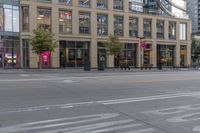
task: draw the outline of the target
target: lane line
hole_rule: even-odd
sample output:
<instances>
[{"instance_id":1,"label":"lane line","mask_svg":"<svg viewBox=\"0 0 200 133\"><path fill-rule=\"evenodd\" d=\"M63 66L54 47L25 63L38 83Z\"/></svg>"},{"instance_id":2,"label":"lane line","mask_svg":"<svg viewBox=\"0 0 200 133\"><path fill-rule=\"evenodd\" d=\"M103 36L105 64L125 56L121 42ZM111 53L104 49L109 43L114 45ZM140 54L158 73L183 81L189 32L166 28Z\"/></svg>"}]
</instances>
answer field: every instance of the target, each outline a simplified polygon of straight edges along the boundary
<instances>
[{"instance_id":1,"label":"lane line","mask_svg":"<svg viewBox=\"0 0 200 133\"><path fill-rule=\"evenodd\" d=\"M149 132L147 133L155 131L153 128L147 128L148 129L135 130L137 131L124 132L122 133L140 133Z\"/></svg>"},{"instance_id":2,"label":"lane line","mask_svg":"<svg viewBox=\"0 0 200 133\"><path fill-rule=\"evenodd\" d=\"M89 106L98 105L111 105L127 103L143 102L147 101L160 100L170 99L174 98L187 97L191 97L200 96L200 92L193 92L191 93L178 93L174 94L158 95L154 96L140 97L132 98L116 99L112 100L94 101L85 102L75 103L62 104L52 105L47 105L31 107L23 108L14 108L9 110L9 109L2 111L0 111L0 114L17 113L25 112L38 111L43 110L58 109L65 109L77 107Z\"/></svg>"}]
</instances>

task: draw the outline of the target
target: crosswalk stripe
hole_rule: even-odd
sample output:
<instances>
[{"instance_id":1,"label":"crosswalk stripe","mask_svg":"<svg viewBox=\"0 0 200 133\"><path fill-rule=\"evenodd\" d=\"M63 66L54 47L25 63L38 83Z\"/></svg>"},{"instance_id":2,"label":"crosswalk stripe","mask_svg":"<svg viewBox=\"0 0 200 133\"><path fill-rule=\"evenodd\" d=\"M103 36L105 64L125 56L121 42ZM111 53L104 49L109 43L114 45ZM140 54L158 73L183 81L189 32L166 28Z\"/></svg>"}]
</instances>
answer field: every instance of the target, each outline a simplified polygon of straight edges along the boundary
<instances>
[{"instance_id":1,"label":"crosswalk stripe","mask_svg":"<svg viewBox=\"0 0 200 133\"><path fill-rule=\"evenodd\" d=\"M141 124L130 124L128 125L120 125L116 127L107 128L105 129L101 129L93 131L88 131L83 133L103 133L107 132L114 131L121 129L130 128L141 126ZM134 131L131 132L134 133ZM66 131L65 133L67 133Z\"/></svg>"},{"instance_id":2,"label":"crosswalk stripe","mask_svg":"<svg viewBox=\"0 0 200 133\"><path fill-rule=\"evenodd\" d=\"M43 121L33 122L22 124L17 125L9 127L1 128L0 129L0 133L2 132L7 133L11 133L11 132L32 130L48 128L63 126L65 126L75 124L85 123L90 122L94 122L96 121L109 119L119 116L119 114L113 113L108 114L110 113L106 114L102 114L90 115L74 117L58 119L48 120ZM77 121L68 122L64 122L60 123L62 121L66 121L68 120L77 120ZM49 124L52 122L60 122L57 124ZM78 121L77 119L87 119L85 120L80 120ZM41 125L41 124L47 124L42 126ZM29 127L32 126L34 127ZM48 124L50 125L47 125Z\"/></svg>"},{"instance_id":3,"label":"crosswalk stripe","mask_svg":"<svg viewBox=\"0 0 200 133\"><path fill-rule=\"evenodd\" d=\"M71 127L67 128L59 129L48 131L36 132L39 133L56 133L60 132L67 133L82 133L87 132L89 131L98 129L103 128L110 126L112 126L120 124L124 124L129 123L134 121L130 119L126 119L128 120L124 120L114 121L106 122L91 124L81 126L75 127ZM141 124L135 124L135 126L141 126Z\"/></svg>"},{"instance_id":4,"label":"crosswalk stripe","mask_svg":"<svg viewBox=\"0 0 200 133\"><path fill-rule=\"evenodd\" d=\"M142 133L149 132L147 133L155 131L153 128L146 128L148 129L143 129L134 131L122 132L125 133Z\"/></svg>"}]
</instances>

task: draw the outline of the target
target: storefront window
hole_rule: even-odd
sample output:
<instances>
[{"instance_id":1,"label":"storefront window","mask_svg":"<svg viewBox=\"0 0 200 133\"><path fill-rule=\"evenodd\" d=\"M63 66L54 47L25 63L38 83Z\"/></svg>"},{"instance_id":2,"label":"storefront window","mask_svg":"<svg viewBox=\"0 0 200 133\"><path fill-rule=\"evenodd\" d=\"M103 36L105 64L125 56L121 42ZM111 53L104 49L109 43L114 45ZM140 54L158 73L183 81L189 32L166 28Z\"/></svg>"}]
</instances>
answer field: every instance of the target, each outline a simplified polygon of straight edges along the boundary
<instances>
[{"instance_id":1,"label":"storefront window","mask_svg":"<svg viewBox=\"0 0 200 133\"><path fill-rule=\"evenodd\" d=\"M151 57L151 44L146 44L144 48L144 52L143 55L144 53L143 60L143 64L152 64L150 63Z\"/></svg>"},{"instance_id":2,"label":"storefront window","mask_svg":"<svg viewBox=\"0 0 200 133\"><path fill-rule=\"evenodd\" d=\"M123 10L123 0L113 0L113 9L122 10Z\"/></svg>"},{"instance_id":3,"label":"storefront window","mask_svg":"<svg viewBox=\"0 0 200 133\"><path fill-rule=\"evenodd\" d=\"M107 35L108 33L108 16L104 14L98 14L97 17L97 34L100 35Z\"/></svg>"},{"instance_id":4,"label":"storefront window","mask_svg":"<svg viewBox=\"0 0 200 133\"><path fill-rule=\"evenodd\" d=\"M97 0L97 8L102 9L107 9L108 7L108 0Z\"/></svg>"},{"instance_id":5,"label":"storefront window","mask_svg":"<svg viewBox=\"0 0 200 133\"><path fill-rule=\"evenodd\" d=\"M28 32L29 30L29 7L27 6L22 6L22 30Z\"/></svg>"},{"instance_id":6,"label":"storefront window","mask_svg":"<svg viewBox=\"0 0 200 133\"><path fill-rule=\"evenodd\" d=\"M83 67L85 60L89 61L89 44L91 43L87 42L83 42L79 41L81 42L75 41L60 41L60 67Z\"/></svg>"},{"instance_id":7,"label":"storefront window","mask_svg":"<svg viewBox=\"0 0 200 133\"><path fill-rule=\"evenodd\" d=\"M82 34L90 34L90 13L80 13L79 16L79 33Z\"/></svg>"},{"instance_id":8,"label":"storefront window","mask_svg":"<svg viewBox=\"0 0 200 133\"><path fill-rule=\"evenodd\" d=\"M4 67L7 68L20 68L20 49L19 40L11 40L12 37L4 39L3 38L4 56Z\"/></svg>"},{"instance_id":9,"label":"storefront window","mask_svg":"<svg viewBox=\"0 0 200 133\"><path fill-rule=\"evenodd\" d=\"M114 16L114 35L121 36L123 36L124 32L123 34L124 24L124 20L123 16Z\"/></svg>"},{"instance_id":10,"label":"storefront window","mask_svg":"<svg viewBox=\"0 0 200 133\"><path fill-rule=\"evenodd\" d=\"M29 40L24 40L23 38L22 43L23 43L22 45L23 47L22 46L23 54L23 68L29 68Z\"/></svg>"},{"instance_id":11,"label":"storefront window","mask_svg":"<svg viewBox=\"0 0 200 133\"><path fill-rule=\"evenodd\" d=\"M88 7L89 9L90 5L90 0L79 0L79 6L82 7Z\"/></svg>"},{"instance_id":12,"label":"storefront window","mask_svg":"<svg viewBox=\"0 0 200 133\"><path fill-rule=\"evenodd\" d=\"M187 65L187 46L185 45L181 45L180 48L180 66L182 67L186 67Z\"/></svg>"},{"instance_id":13,"label":"storefront window","mask_svg":"<svg viewBox=\"0 0 200 133\"><path fill-rule=\"evenodd\" d=\"M156 27L157 25L157 39L164 39L164 21L160 20L157 20Z\"/></svg>"},{"instance_id":14,"label":"storefront window","mask_svg":"<svg viewBox=\"0 0 200 133\"><path fill-rule=\"evenodd\" d=\"M70 11L59 11L59 32L62 33L72 33L72 12Z\"/></svg>"},{"instance_id":15,"label":"storefront window","mask_svg":"<svg viewBox=\"0 0 200 133\"><path fill-rule=\"evenodd\" d=\"M136 44L129 43L125 43L123 46L123 50L121 54L120 55L119 60L120 60L119 62L121 66L127 65L132 66L136 66Z\"/></svg>"},{"instance_id":16,"label":"storefront window","mask_svg":"<svg viewBox=\"0 0 200 133\"><path fill-rule=\"evenodd\" d=\"M175 40L176 38L176 22L169 22L169 39L171 40Z\"/></svg>"},{"instance_id":17,"label":"storefront window","mask_svg":"<svg viewBox=\"0 0 200 133\"><path fill-rule=\"evenodd\" d=\"M130 17L129 20L129 36L132 37L137 37L138 35L138 18Z\"/></svg>"},{"instance_id":18,"label":"storefront window","mask_svg":"<svg viewBox=\"0 0 200 133\"><path fill-rule=\"evenodd\" d=\"M157 48L157 64L162 64L162 66L174 66L174 46L172 45L158 45Z\"/></svg>"},{"instance_id":19,"label":"storefront window","mask_svg":"<svg viewBox=\"0 0 200 133\"><path fill-rule=\"evenodd\" d=\"M59 3L69 6L72 5L72 0L59 0Z\"/></svg>"},{"instance_id":20,"label":"storefront window","mask_svg":"<svg viewBox=\"0 0 200 133\"><path fill-rule=\"evenodd\" d=\"M37 26L40 28L44 28L46 30L51 31L51 9L39 8L37 10Z\"/></svg>"},{"instance_id":21,"label":"storefront window","mask_svg":"<svg viewBox=\"0 0 200 133\"><path fill-rule=\"evenodd\" d=\"M53 1L51 0L37 0L37 2L50 3Z\"/></svg>"},{"instance_id":22,"label":"storefront window","mask_svg":"<svg viewBox=\"0 0 200 133\"><path fill-rule=\"evenodd\" d=\"M150 19L144 19L143 26L144 30L143 28L144 32L144 37L147 38L151 38L152 36L152 20Z\"/></svg>"},{"instance_id":23,"label":"storefront window","mask_svg":"<svg viewBox=\"0 0 200 133\"><path fill-rule=\"evenodd\" d=\"M186 32L187 34L186 29L186 24L181 23L180 26L180 40L186 40Z\"/></svg>"}]
</instances>

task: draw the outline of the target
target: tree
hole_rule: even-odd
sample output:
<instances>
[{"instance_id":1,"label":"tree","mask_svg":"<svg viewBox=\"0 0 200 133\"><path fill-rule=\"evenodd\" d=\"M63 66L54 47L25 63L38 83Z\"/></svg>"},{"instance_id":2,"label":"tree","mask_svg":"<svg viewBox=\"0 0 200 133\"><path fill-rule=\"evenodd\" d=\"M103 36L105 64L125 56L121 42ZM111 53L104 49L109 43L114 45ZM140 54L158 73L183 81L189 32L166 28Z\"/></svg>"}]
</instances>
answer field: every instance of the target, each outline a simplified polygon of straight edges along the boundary
<instances>
[{"instance_id":1,"label":"tree","mask_svg":"<svg viewBox=\"0 0 200 133\"><path fill-rule=\"evenodd\" d=\"M30 44L32 45L32 49L33 53L36 53L39 57L39 67L42 68L42 57L40 55L44 52L48 51L50 52L54 51L54 50L57 46L57 42L54 38L54 36L51 32L47 31L46 30L42 28L38 28L38 29L33 30L34 36L31 37L30 42L31 42Z\"/></svg>"},{"instance_id":2,"label":"tree","mask_svg":"<svg viewBox=\"0 0 200 133\"><path fill-rule=\"evenodd\" d=\"M122 45L118 37L113 35L110 35L109 38L105 44L108 56L109 55L113 55L114 57L114 62L115 66L119 66L119 56L122 50Z\"/></svg>"}]
</instances>

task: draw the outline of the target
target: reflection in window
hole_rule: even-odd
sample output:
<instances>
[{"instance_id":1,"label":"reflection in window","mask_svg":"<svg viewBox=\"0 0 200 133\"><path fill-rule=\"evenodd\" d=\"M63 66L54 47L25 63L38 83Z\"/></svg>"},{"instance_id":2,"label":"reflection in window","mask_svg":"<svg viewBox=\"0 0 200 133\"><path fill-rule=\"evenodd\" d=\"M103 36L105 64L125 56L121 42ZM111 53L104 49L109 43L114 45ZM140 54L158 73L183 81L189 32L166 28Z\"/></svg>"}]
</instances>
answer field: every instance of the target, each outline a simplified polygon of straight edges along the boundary
<instances>
[{"instance_id":1,"label":"reflection in window","mask_svg":"<svg viewBox=\"0 0 200 133\"><path fill-rule=\"evenodd\" d=\"M123 34L124 25L124 21L123 23L124 19L123 16L114 16L114 35L121 36L123 36L124 32Z\"/></svg>"},{"instance_id":2,"label":"reflection in window","mask_svg":"<svg viewBox=\"0 0 200 133\"><path fill-rule=\"evenodd\" d=\"M139 12L143 12L143 0L129 0L129 11Z\"/></svg>"},{"instance_id":3,"label":"reflection in window","mask_svg":"<svg viewBox=\"0 0 200 133\"><path fill-rule=\"evenodd\" d=\"M4 29L4 21L2 20L4 20L3 16L4 16L3 8L0 8L0 31L3 31Z\"/></svg>"},{"instance_id":4,"label":"reflection in window","mask_svg":"<svg viewBox=\"0 0 200 133\"><path fill-rule=\"evenodd\" d=\"M42 8L38 8L37 19L37 26L40 28L45 28L43 29L47 30L51 31L51 10L49 9Z\"/></svg>"},{"instance_id":5,"label":"reflection in window","mask_svg":"<svg viewBox=\"0 0 200 133\"><path fill-rule=\"evenodd\" d=\"M151 38L152 36L151 31L152 33L152 20L150 19L144 19L143 26L144 30L143 28L144 32L144 37L147 38Z\"/></svg>"},{"instance_id":6,"label":"reflection in window","mask_svg":"<svg viewBox=\"0 0 200 133\"><path fill-rule=\"evenodd\" d=\"M90 34L90 13L80 13L79 16L79 33L84 34Z\"/></svg>"},{"instance_id":7,"label":"reflection in window","mask_svg":"<svg viewBox=\"0 0 200 133\"><path fill-rule=\"evenodd\" d=\"M97 8L103 9L107 9L108 7L108 0L97 0Z\"/></svg>"},{"instance_id":8,"label":"reflection in window","mask_svg":"<svg viewBox=\"0 0 200 133\"><path fill-rule=\"evenodd\" d=\"M160 20L157 20L156 27L157 25L157 39L164 39L164 21Z\"/></svg>"},{"instance_id":9,"label":"reflection in window","mask_svg":"<svg viewBox=\"0 0 200 133\"><path fill-rule=\"evenodd\" d=\"M104 14L98 14L97 17L97 34L100 35L107 35L108 33L108 16Z\"/></svg>"},{"instance_id":10,"label":"reflection in window","mask_svg":"<svg viewBox=\"0 0 200 133\"><path fill-rule=\"evenodd\" d=\"M72 0L59 0L59 4L60 3L67 5L72 5Z\"/></svg>"},{"instance_id":11,"label":"reflection in window","mask_svg":"<svg viewBox=\"0 0 200 133\"><path fill-rule=\"evenodd\" d=\"M176 38L176 22L169 22L169 39L171 40L175 40Z\"/></svg>"},{"instance_id":12,"label":"reflection in window","mask_svg":"<svg viewBox=\"0 0 200 133\"><path fill-rule=\"evenodd\" d=\"M136 66L136 44L129 43L125 43L123 46L123 49L120 55L120 65L121 67L129 65L127 66Z\"/></svg>"},{"instance_id":13,"label":"reflection in window","mask_svg":"<svg viewBox=\"0 0 200 133\"><path fill-rule=\"evenodd\" d=\"M22 30L25 31L29 31L29 7L27 6L23 6L22 9Z\"/></svg>"},{"instance_id":14,"label":"reflection in window","mask_svg":"<svg viewBox=\"0 0 200 133\"><path fill-rule=\"evenodd\" d=\"M186 40L186 32L187 34L186 29L186 24L181 23L180 26L180 40Z\"/></svg>"},{"instance_id":15,"label":"reflection in window","mask_svg":"<svg viewBox=\"0 0 200 133\"><path fill-rule=\"evenodd\" d=\"M6 31L15 32L19 32L19 8L16 6L8 5L4 5L4 30Z\"/></svg>"},{"instance_id":16,"label":"reflection in window","mask_svg":"<svg viewBox=\"0 0 200 133\"><path fill-rule=\"evenodd\" d=\"M158 45L157 48L157 64L162 64L162 66L174 66L174 51L175 53L174 48L176 48L172 45Z\"/></svg>"},{"instance_id":17,"label":"reflection in window","mask_svg":"<svg viewBox=\"0 0 200 133\"><path fill-rule=\"evenodd\" d=\"M85 60L88 60L89 62L89 44L91 43L87 42L70 41L60 41L60 67L83 67Z\"/></svg>"},{"instance_id":18,"label":"reflection in window","mask_svg":"<svg viewBox=\"0 0 200 133\"><path fill-rule=\"evenodd\" d=\"M113 0L113 9L122 10L123 10L123 0Z\"/></svg>"},{"instance_id":19,"label":"reflection in window","mask_svg":"<svg viewBox=\"0 0 200 133\"><path fill-rule=\"evenodd\" d=\"M133 37L137 37L138 35L138 18L130 17L129 20L129 36Z\"/></svg>"},{"instance_id":20,"label":"reflection in window","mask_svg":"<svg viewBox=\"0 0 200 133\"><path fill-rule=\"evenodd\" d=\"M70 11L59 11L59 32L62 33L72 33L72 12Z\"/></svg>"},{"instance_id":21,"label":"reflection in window","mask_svg":"<svg viewBox=\"0 0 200 133\"><path fill-rule=\"evenodd\" d=\"M79 0L79 6L82 7L90 7L90 0Z\"/></svg>"}]
</instances>

